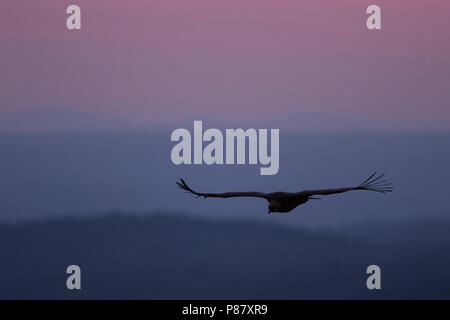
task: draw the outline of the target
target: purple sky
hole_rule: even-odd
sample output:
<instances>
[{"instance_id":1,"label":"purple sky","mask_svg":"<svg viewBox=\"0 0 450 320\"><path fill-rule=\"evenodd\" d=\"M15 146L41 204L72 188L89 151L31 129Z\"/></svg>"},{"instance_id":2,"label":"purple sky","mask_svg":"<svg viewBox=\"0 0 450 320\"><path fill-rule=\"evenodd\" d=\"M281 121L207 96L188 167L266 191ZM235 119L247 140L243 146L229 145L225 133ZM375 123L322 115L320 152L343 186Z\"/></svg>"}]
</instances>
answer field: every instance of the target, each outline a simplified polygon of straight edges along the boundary
<instances>
[{"instance_id":1,"label":"purple sky","mask_svg":"<svg viewBox=\"0 0 450 320\"><path fill-rule=\"evenodd\" d=\"M298 130L352 129L447 131L450 125L450 2L446 0L411 1L303 0L145 0L48 1L2 0L0 4L0 83L0 131L124 129L150 129L163 126L192 126L193 119L206 120L232 128L240 125L294 128ZM72 3L82 7L82 31L68 31L65 27L65 9ZM378 4L382 10L382 31L368 31L365 26L367 4Z\"/></svg>"}]
</instances>

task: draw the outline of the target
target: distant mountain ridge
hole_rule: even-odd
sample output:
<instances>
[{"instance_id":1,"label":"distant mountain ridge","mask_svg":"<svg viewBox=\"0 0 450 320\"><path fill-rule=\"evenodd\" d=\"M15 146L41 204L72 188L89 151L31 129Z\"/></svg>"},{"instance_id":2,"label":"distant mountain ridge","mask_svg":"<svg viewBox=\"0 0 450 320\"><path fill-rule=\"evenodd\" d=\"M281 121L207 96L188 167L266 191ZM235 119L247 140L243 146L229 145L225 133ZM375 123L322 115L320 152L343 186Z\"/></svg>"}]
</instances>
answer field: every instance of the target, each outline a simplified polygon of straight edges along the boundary
<instances>
[{"instance_id":1,"label":"distant mountain ridge","mask_svg":"<svg viewBox=\"0 0 450 320\"><path fill-rule=\"evenodd\" d=\"M273 225L239 221L210 221L180 216L162 215L136 216L108 215L86 218L64 218L13 225L0 225L0 250L1 254L0 295L1 299L28 298L95 299L100 298L181 299L280 299L331 298L450 298L450 257L448 253L450 237L445 235L437 236L435 230L446 231L442 224L437 228L428 227L436 242L424 244L429 247L416 250L416 242L402 242L375 244L335 233L304 231ZM379 264L382 270L382 291L369 291L366 287L366 267L371 264ZM66 289L66 267L72 264L80 265L82 272L82 291L70 291ZM384 236L387 240L393 234L385 232Z\"/></svg>"}]
</instances>

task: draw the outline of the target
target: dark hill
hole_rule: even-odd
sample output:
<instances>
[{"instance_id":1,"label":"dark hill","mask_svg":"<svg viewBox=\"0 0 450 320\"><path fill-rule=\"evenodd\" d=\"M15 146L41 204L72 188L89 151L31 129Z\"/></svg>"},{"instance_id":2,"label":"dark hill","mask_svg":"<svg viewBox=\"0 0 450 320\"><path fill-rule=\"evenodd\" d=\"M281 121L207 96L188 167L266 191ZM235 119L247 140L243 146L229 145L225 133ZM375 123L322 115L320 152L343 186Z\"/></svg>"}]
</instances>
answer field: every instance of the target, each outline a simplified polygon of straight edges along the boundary
<instances>
[{"instance_id":1,"label":"dark hill","mask_svg":"<svg viewBox=\"0 0 450 320\"><path fill-rule=\"evenodd\" d=\"M0 278L0 298L70 298L215 299L290 299L313 298L450 298L450 257L448 252L449 236L443 234L440 239L430 228L437 242L429 244L429 250L421 249L419 254L406 241L398 242L398 234L392 238L395 243L389 244L390 233L385 235L384 242L379 244L353 240L345 236L296 230L277 226L242 222L214 222L178 216L153 215L144 217L111 215L95 218L67 218L42 222L23 223L16 226L0 226L1 271ZM382 269L382 291L367 291L365 269L369 264L379 264ZM66 266L78 264L82 270L82 291L70 291L66 289ZM435 230L448 231L441 225Z\"/></svg>"}]
</instances>

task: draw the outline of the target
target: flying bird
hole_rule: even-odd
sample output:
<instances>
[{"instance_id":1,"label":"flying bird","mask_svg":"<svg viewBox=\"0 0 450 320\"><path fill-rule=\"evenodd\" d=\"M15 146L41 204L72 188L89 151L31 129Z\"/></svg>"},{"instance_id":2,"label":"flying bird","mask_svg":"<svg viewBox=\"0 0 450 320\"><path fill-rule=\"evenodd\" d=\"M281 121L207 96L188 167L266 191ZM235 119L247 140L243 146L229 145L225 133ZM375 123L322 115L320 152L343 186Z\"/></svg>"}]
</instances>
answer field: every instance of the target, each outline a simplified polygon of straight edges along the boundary
<instances>
[{"instance_id":1,"label":"flying bird","mask_svg":"<svg viewBox=\"0 0 450 320\"><path fill-rule=\"evenodd\" d=\"M252 197L263 198L268 201L268 213L277 212L288 213L298 206L305 203L311 199L322 199L313 196L336 194L356 190L365 190L383 193L392 192L393 188L391 183L388 179L383 179L384 174L378 174L375 172L359 185L355 187L348 187L329 189L306 190L299 192L280 192L266 193L253 191L247 192L236 192L214 193L205 193L197 192L190 188L182 178L179 182L176 182L179 188L198 197L209 198L221 198L244 197Z\"/></svg>"}]
</instances>

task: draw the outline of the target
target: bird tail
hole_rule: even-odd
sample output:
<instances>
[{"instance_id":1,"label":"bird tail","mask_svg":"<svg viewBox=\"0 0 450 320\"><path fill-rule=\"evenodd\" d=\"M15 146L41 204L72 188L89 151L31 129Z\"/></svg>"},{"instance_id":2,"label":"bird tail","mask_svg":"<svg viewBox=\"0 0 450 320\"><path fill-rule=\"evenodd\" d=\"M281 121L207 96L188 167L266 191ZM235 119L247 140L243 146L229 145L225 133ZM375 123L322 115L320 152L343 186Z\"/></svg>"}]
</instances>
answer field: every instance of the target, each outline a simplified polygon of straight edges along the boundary
<instances>
[{"instance_id":1,"label":"bird tail","mask_svg":"<svg viewBox=\"0 0 450 320\"><path fill-rule=\"evenodd\" d=\"M393 189L392 184L388 179L381 179L385 176L384 172L383 174L379 174L375 171L373 174L358 186L354 189L359 190L366 190L378 192L383 193L392 192Z\"/></svg>"}]
</instances>

